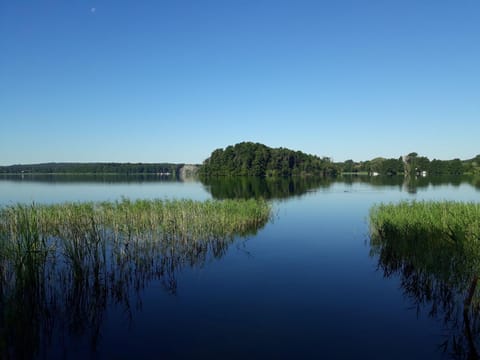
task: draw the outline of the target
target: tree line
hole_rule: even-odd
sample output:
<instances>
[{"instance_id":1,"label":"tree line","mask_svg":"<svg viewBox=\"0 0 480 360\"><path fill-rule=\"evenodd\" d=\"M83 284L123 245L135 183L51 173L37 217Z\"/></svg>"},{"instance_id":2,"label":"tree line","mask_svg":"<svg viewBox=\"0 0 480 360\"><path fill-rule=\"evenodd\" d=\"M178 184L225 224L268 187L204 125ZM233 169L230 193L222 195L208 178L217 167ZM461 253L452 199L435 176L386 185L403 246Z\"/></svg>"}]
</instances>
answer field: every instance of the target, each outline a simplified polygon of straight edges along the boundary
<instances>
[{"instance_id":1,"label":"tree line","mask_svg":"<svg viewBox=\"0 0 480 360\"><path fill-rule=\"evenodd\" d=\"M246 176L267 177L312 176L334 176L342 173L392 175L410 175L417 176L425 173L429 175L443 175L480 174L480 155L468 160L453 159L447 160L429 159L414 152L397 158L388 158L378 157L371 160L356 162L350 159L344 162L334 162L328 157L322 157L284 148L272 148L259 143L243 142L220 149L215 149L199 168L199 176ZM0 174L109 174L132 175L167 175L178 178L184 164L162 163L44 163L41 164L0 166Z\"/></svg>"},{"instance_id":2,"label":"tree line","mask_svg":"<svg viewBox=\"0 0 480 360\"><path fill-rule=\"evenodd\" d=\"M108 173L125 175L134 174L146 174L169 175L177 176L179 171L183 164L161 163L45 163L41 164L0 166L0 174L75 174L108 174Z\"/></svg>"},{"instance_id":3,"label":"tree line","mask_svg":"<svg viewBox=\"0 0 480 360\"><path fill-rule=\"evenodd\" d=\"M344 162L336 163L340 172L347 173L363 173L387 175L396 175L401 174L418 176L423 174L434 175L449 175L472 174L480 174L480 155L468 160L461 160L457 158L450 160L441 160L435 159L431 160L424 156L419 156L415 151L405 156L401 156L398 158L384 158L378 157L368 161L356 162L352 160L348 160Z\"/></svg>"}]
</instances>

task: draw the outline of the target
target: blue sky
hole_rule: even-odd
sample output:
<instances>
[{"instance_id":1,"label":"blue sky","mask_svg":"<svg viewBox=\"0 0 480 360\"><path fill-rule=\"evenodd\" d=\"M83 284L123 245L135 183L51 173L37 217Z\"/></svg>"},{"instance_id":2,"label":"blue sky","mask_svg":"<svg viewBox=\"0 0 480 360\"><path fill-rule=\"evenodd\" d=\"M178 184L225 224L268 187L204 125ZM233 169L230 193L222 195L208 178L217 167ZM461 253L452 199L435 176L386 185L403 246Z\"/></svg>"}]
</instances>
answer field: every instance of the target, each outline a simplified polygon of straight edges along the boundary
<instances>
[{"instance_id":1,"label":"blue sky","mask_svg":"<svg viewBox=\"0 0 480 360\"><path fill-rule=\"evenodd\" d=\"M414 151L433 159L470 158L480 153L480 1L383 0L379 1L183 0L122 1L118 0L10 1L0 0L0 165L59 161L176 162L199 163L215 149L243 141L255 141L274 147L286 147L342 161L347 159L364 160L378 156L395 157Z\"/></svg>"}]
</instances>

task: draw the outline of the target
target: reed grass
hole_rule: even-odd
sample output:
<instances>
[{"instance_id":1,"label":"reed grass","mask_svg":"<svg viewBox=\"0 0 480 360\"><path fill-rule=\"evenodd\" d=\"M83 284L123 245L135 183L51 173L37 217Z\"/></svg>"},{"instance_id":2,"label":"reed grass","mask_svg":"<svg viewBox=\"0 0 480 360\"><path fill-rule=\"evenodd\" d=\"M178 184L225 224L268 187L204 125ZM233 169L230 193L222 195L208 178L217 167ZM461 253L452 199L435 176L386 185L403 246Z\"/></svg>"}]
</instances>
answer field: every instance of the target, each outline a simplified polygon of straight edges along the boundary
<instances>
[{"instance_id":1,"label":"reed grass","mask_svg":"<svg viewBox=\"0 0 480 360\"><path fill-rule=\"evenodd\" d=\"M468 202L444 201L404 201L397 204L383 204L375 205L370 211L369 218L371 231L384 237L388 236L390 237L401 236L409 238L419 239L426 236L433 237L439 237L443 239L448 239L456 243L466 240L476 242L480 241L480 203Z\"/></svg>"},{"instance_id":2,"label":"reed grass","mask_svg":"<svg viewBox=\"0 0 480 360\"><path fill-rule=\"evenodd\" d=\"M384 271L384 277L399 276L399 281L405 295L412 300L417 309L427 308L430 316L440 316L443 320L445 329L450 333L442 345L443 351L463 355L458 358L478 358L476 348L478 344L478 331L480 323L480 288L478 284L480 273L480 203L447 201L436 202L430 201L406 201L396 204L380 204L373 207L370 212L370 255L378 258L378 268Z\"/></svg>"},{"instance_id":3,"label":"reed grass","mask_svg":"<svg viewBox=\"0 0 480 360\"><path fill-rule=\"evenodd\" d=\"M467 281L480 272L480 203L447 201L404 201L397 204L378 204L371 209L369 218L370 226L370 241L372 254L401 254L402 259L407 259L417 268L422 268L426 271L434 273L440 278L447 282L454 282L459 283L463 278Z\"/></svg>"},{"instance_id":4,"label":"reed grass","mask_svg":"<svg viewBox=\"0 0 480 360\"><path fill-rule=\"evenodd\" d=\"M27 206L19 204L0 208L0 233L18 239L22 238L36 239L40 236L59 236L67 238L74 238L90 235L96 237L100 229L112 231L117 235L123 235L130 237L148 232L155 232L193 238L216 236L229 236L235 234L248 234L251 228L264 223L270 218L270 206L264 200L239 200L209 201L201 202L190 200L143 200L131 201L123 198L122 201L93 203L68 203L52 205L44 205L34 204ZM36 240L35 244L24 244L30 246L38 245Z\"/></svg>"},{"instance_id":5,"label":"reed grass","mask_svg":"<svg viewBox=\"0 0 480 360\"><path fill-rule=\"evenodd\" d=\"M117 257L129 247L141 252L143 248L154 247L167 249L171 252L190 252L189 248L211 247L217 255L221 253L213 244L219 245L215 240L253 234L270 219L270 205L262 200L232 200L216 201L212 200L201 202L190 200L133 200L123 199L115 202L103 202L69 203L50 205L33 204L28 206L20 204L0 208L0 261L15 266L15 274L19 274L21 269L26 267L32 270L45 262L46 257L60 254L65 262L72 268L74 276L83 277L91 270L98 276L99 264L107 262L106 248L108 243Z\"/></svg>"},{"instance_id":6,"label":"reed grass","mask_svg":"<svg viewBox=\"0 0 480 360\"><path fill-rule=\"evenodd\" d=\"M137 295L151 280L160 280L168 292L175 293L177 288L176 274L183 266L202 266L208 259L222 256L236 238L254 234L270 220L271 212L270 204L262 200L212 200L201 202L189 200L135 200L123 199L115 202L101 202L67 203L52 205L35 204L27 205L19 204L0 207L0 324L0 340L5 338L5 346L0 344L0 357L34 358L40 347L39 341L53 334L53 327L65 327L76 333L91 332L92 342L97 340L107 303L121 304L129 314L131 296Z\"/></svg>"}]
</instances>

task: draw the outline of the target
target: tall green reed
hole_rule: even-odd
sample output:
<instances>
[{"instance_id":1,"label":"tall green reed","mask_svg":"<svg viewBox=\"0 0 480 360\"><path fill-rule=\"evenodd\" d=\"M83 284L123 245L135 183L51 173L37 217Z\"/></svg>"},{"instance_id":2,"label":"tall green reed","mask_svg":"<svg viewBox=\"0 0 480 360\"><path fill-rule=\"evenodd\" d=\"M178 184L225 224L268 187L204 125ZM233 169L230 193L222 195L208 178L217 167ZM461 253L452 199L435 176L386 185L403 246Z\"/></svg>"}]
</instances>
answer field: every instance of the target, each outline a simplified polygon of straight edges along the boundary
<instances>
[{"instance_id":1,"label":"tall green reed","mask_svg":"<svg viewBox=\"0 0 480 360\"><path fill-rule=\"evenodd\" d=\"M200 266L210 257L221 257L236 237L254 234L270 220L270 204L262 200L193 201L189 200L135 200L123 199L115 202L15 205L0 207L0 315L4 316L5 330L7 334L3 337L0 323L0 336L6 340L8 350L0 345L0 358L12 353L21 357L31 357L38 349L39 338L45 339L45 333L52 334L52 328L46 329L42 325L57 326L59 317L69 330L78 333L93 331L92 339L98 338L103 314L108 302L120 303L130 309L130 295L139 293L150 280L158 279L173 294L176 290L176 272L184 266Z\"/></svg>"},{"instance_id":2,"label":"tall green reed","mask_svg":"<svg viewBox=\"0 0 480 360\"><path fill-rule=\"evenodd\" d=\"M386 277L398 274L404 294L412 300L418 309L429 305L429 315L436 316L440 314L448 331L447 340L442 344L442 348L460 358L478 358L477 348L480 344L480 291L478 287L478 280L480 273L480 203L444 201L404 201L397 204L378 204L371 209L369 218L371 255L378 258L378 265Z\"/></svg>"}]
</instances>

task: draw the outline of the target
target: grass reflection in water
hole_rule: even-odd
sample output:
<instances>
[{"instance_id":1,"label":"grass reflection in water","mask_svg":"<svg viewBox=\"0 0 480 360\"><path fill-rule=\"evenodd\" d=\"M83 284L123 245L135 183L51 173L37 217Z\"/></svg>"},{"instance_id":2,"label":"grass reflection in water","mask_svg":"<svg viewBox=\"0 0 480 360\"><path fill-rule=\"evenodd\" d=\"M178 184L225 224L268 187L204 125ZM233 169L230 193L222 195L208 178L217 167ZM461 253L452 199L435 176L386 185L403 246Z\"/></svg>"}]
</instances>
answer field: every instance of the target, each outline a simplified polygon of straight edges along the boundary
<instances>
[{"instance_id":1,"label":"grass reflection in water","mask_svg":"<svg viewBox=\"0 0 480 360\"><path fill-rule=\"evenodd\" d=\"M52 334L56 331L89 336L92 349L96 347L105 310L110 304L121 304L129 314L131 296L140 292L152 280L160 280L169 292L175 293L177 286L175 273L184 266L201 266L209 259L222 257L236 237L253 235L269 221L271 212L270 205L262 200L233 200L200 202L189 200L143 200L131 201L125 199L115 202L87 203L68 203L57 205L17 205L0 208L0 358L31 358L37 355L40 348L51 342Z\"/></svg>"},{"instance_id":2,"label":"grass reflection in water","mask_svg":"<svg viewBox=\"0 0 480 360\"><path fill-rule=\"evenodd\" d=\"M441 318L448 329L446 339L441 345L442 350L454 358L467 359L478 359L480 340L480 290L478 286L478 277L480 273L480 203L474 203L446 202L402 202L398 204L381 204L372 208L370 214L370 243L372 256L378 257L378 265L386 277L399 275L402 289L407 297L412 300L418 309L427 308L430 316Z\"/></svg>"}]
</instances>

